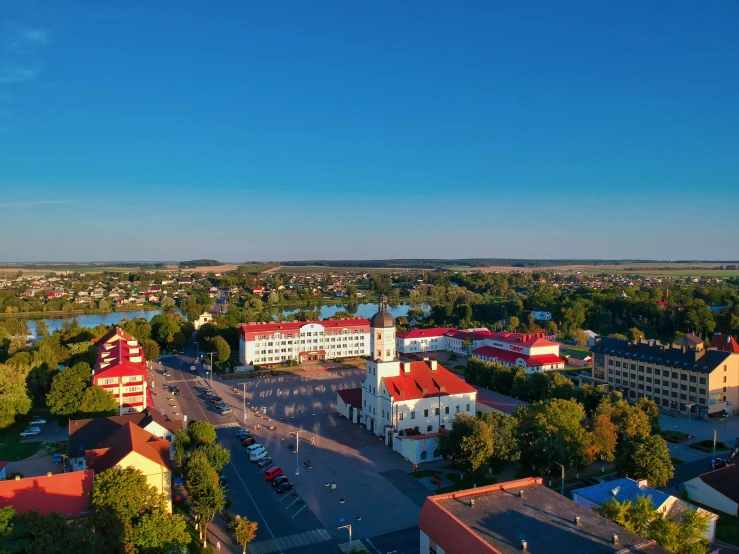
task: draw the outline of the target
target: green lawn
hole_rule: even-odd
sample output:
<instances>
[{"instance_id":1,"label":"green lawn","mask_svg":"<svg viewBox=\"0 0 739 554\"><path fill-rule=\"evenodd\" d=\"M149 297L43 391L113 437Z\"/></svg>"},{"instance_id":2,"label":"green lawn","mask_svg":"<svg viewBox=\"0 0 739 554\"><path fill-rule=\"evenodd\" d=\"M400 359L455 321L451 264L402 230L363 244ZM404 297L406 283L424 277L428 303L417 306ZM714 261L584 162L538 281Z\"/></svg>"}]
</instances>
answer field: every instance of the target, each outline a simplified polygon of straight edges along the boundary
<instances>
[{"instance_id":1,"label":"green lawn","mask_svg":"<svg viewBox=\"0 0 739 554\"><path fill-rule=\"evenodd\" d=\"M690 448L697 449L706 452L713 452L713 440L703 440L690 444ZM719 441L717 441L715 447L716 451L722 451L729 450L732 448Z\"/></svg>"},{"instance_id":2,"label":"green lawn","mask_svg":"<svg viewBox=\"0 0 739 554\"><path fill-rule=\"evenodd\" d=\"M680 459L671 457L672 458L670 458L674 466L675 465L679 465L684 463L684 461Z\"/></svg>"},{"instance_id":3,"label":"green lawn","mask_svg":"<svg viewBox=\"0 0 739 554\"><path fill-rule=\"evenodd\" d=\"M690 437L687 434L679 431L663 431L661 434L663 438L669 441L674 442L681 442L686 440Z\"/></svg>"},{"instance_id":4,"label":"green lawn","mask_svg":"<svg viewBox=\"0 0 739 554\"><path fill-rule=\"evenodd\" d=\"M434 476L436 472L435 470L425 469L424 470L420 470L410 473L413 477L417 479Z\"/></svg>"},{"instance_id":5,"label":"green lawn","mask_svg":"<svg viewBox=\"0 0 739 554\"><path fill-rule=\"evenodd\" d=\"M716 528L716 538L721 541L734 545L739 545L739 517L721 513L719 513L719 519ZM706 508L710 510L712 508Z\"/></svg>"},{"instance_id":6,"label":"green lawn","mask_svg":"<svg viewBox=\"0 0 739 554\"><path fill-rule=\"evenodd\" d=\"M43 435L38 436L39 441L27 442L21 443L20 433L28 427L28 422L39 415L35 413L29 414L21 417L16 423L0 432L0 457L5 461L19 461L29 457L37 453L43 446ZM52 421L46 424L51 425Z\"/></svg>"}]
</instances>

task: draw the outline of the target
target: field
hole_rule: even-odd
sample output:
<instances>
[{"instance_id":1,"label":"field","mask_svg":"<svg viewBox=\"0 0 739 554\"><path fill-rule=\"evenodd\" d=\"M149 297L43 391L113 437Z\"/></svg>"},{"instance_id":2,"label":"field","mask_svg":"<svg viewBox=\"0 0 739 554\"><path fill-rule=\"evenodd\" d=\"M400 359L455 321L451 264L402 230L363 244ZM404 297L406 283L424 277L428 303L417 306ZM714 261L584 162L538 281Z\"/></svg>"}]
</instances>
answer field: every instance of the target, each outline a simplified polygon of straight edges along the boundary
<instances>
[{"instance_id":1,"label":"field","mask_svg":"<svg viewBox=\"0 0 739 554\"><path fill-rule=\"evenodd\" d=\"M530 273L535 272L561 272L591 274L610 274L639 275L651 277L716 277L723 278L739 276L739 270L723 270L713 269L722 264L712 263L701 263L681 264L667 263L657 265L653 264L603 265L571 265L551 266L532 268L526 268L506 266L499 266L468 268L454 268L460 270L507 273L514 272Z\"/></svg>"}]
</instances>

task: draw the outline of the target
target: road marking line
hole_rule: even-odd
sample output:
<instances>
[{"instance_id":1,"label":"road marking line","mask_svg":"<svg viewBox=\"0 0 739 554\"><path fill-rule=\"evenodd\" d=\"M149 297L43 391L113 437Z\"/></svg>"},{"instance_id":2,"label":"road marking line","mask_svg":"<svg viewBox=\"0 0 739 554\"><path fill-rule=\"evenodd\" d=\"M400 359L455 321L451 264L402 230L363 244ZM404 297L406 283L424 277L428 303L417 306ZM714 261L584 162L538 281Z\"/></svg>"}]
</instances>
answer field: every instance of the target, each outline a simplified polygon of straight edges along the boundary
<instances>
[{"instance_id":1,"label":"road marking line","mask_svg":"<svg viewBox=\"0 0 739 554\"><path fill-rule=\"evenodd\" d=\"M291 519L295 519L293 518L298 515L300 512L306 508L306 507L305 503L292 517Z\"/></svg>"},{"instance_id":2,"label":"road marking line","mask_svg":"<svg viewBox=\"0 0 739 554\"><path fill-rule=\"evenodd\" d=\"M299 496L285 508L287 510L291 506L300 500L300 498Z\"/></svg>"}]
</instances>

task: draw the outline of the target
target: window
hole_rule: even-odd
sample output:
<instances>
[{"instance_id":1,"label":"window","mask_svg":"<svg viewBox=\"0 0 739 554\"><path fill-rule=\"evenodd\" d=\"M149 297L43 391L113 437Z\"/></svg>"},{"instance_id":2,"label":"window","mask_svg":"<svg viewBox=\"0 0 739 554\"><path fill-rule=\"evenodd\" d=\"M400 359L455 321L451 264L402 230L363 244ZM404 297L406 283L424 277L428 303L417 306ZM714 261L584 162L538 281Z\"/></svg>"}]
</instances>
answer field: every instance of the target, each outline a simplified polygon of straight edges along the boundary
<instances>
[{"instance_id":1,"label":"window","mask_svg":"<svg viewBox=\"0 0 739 554\"><path fill-rule=\"evenodd\" d=\"M631 398L635 398L636 394L635 391L631 390L629 391L629 395Z\"/></svg>"},{"instance_id":2,"label":"window","mask_svg":"<svg viewBox=\"0 0 739 554\"><path fill-rule=\"evenodd\" d=\"M471 406L470 404L466 404L466 411L469 412L470 412Z\"/></svg>"},{"instance_id":3,"label":"window","mask_svg":"<svg viewBox=\"0 0 739 554\"><path fill-rule=\"evenodd\" d=\"M723 378L723 382L725 383L727 382L727 378L725 375Z\"/></svg>"},{"instance_id":4,"label":"window","mask_svg":"<svg viewBox=\"0 0 739 554\"><path fill-rule=\"evenodd\" d=\"M411 419L415 419L415 411L411 411Z\"/></svg>"},{"instance_id":5,"label":"window","mask_svg":"<svg viewBox=\"0 0 739 554\"><path fill-rule=\"evenodd\" d=\"M402 421L404 418L404 412L403 414L402 412L398 414L398 419Z\"/></svg>"},{"instance_id":6,"label":"window","mask_svg":"<svg viewBox=\"0 0 739 554\"><path fill-rule=\"evenodd\" d=\"M704 377L700 377L699 380L699 384L705 385L706 383L706 378Z\"/></svg>"},{"instance_id":7,"label":"window","mask_svg":"<svg viewBox=\"0 0 739 554\"><path fill-rule=\"evenodd\" d=\"M427 432L431 432L432 431L432 427L431 425L427 425Z\"/></svg>"},{"instance_id":8,"label":"window","mask_svg":"<svg viewBox=\"0 0 739 554\"><path fill-rule=\"evenodd\" d=\"M655 378L654 381L654 383L658 385L661 384L660 380Z\"/></svg>"},{"instance_id":9,"label":"window","mask_svg":"<svg viewBox=\"0 0 739 554\"><path fill-rule=\"evenodd\" d=\"M683 400L687 400L687 395L685 394L680 394L680 399Z\"/></svg>"},{"instance_id":10,"label":"window","mask_svg":"<svg viewBox=\"0 0 739 554\"><path fill-rule=\"evenodd\" d=\"M679 377L679 373L673 371L672 374L672 378L674 379L678 379Z\"/></svg>"},{"instance_id":11,"label":"window","mask_svg":"<svg viewBox=\"0 0 739 554\"><path fill-rule=\"evenodd\" d=\"M671 386L673 387L671 388L678 388L678 383L676 382L672 382Z\"/></svg>"},{"instance_id":12,"label":"window","mask_svg":"<svg viewBox=\"0 0 739 554\"><path fill-rule=\"evenodd\" d=\"M689 389L689 391L695 393L696 391L696 387L692 386L690 386Z\"/></svg>"},{"instance_id":13,"label":"window","mask_svg":"<svg viewBox=\"0 0 739 554\"><path fill-rule=\"evenodd\" d=\"M681 374L680 379L684 381L687 381L688 377L688 375L686 374Z\"/></svg>"},{"instance_id":14,"label":"window","mask_svg":"<svg viewBox=\"0 0 739 554\"><path fill-rule=\"evenodd\" d=\"M689 380L691 381L689 382L695 383L696 381L696 376L692 375L691 375Z\"/></svg>"},{"instance_id":15,"label":"window","mask_svg":"<svg viewBox=\"0 0 739 554\"><path fill-rule=\"evenodd\" d=\"M449 412L449 408L447 405L445 408L445 414L447 414L448 416Z\"/></svg>"},{"instance_id":16,"label":"window","mask_svg":"<svg viewBox=\"0 0 739 554\"><path fill-rule=\"evenodd\" d=\"M657 368L654 369L654 373L655 375L659 375L661 374L661 370ZM647 373L651 372L651 368L648 367L647 369Z\"/></svg>"},{"instance_id":17,"label":"window","mask_svg":"<svg viewBox=\"0 0 739 554\"><path fill-rule=\"evenodd\" d=\"M608 372L609 374L613 374L614 372L614 370L609 368Z\"/></svg>"},{"instance_id":18,"label":"window","mask_svg":"<svg viewBox=\"0 0 739 554\"><path fill-rule=\"evenodd\" d=\"M608 365L612 366L614 365L614 361L611 359L608 360ZM620 363L619 366L620 368Z\"/></svg>"},{"instance_id":19,"label":"window","mask_svg":"<svg viewBox=\"0 0 739 554\"><path fill-rule=\"evenodd\" d=\"M669 399L665 398L664 398L662 402L662 405L666 407L669 407L670 402Z\"/></svg>"},{"instance_id":20,"label":"window","mask_svg":"<svg viewBox=\"0 0 739 554\"><path fill-rule=\"evenodd\" d=\"M428 409L424 409L424 417L428 417Z\"/></svg>"},{"instance_id":21,"label":"window","mask_svg":"<svg viewBox=\"0 0 739 554\"><path fill-rule=\"evenodd\" d=\"M613 383L614 381L614 380L611 376L609 379L609 382Z\"/></svg>"},{"instance_id":22,"label":"window","mask_svg":"<svg viewBox=\"0 0 739 554\"><path fill-rule=\"evenodd\" d=\"M621 379L617 379L615 380L616 384L621 384Z\"/></svg>"},{"instance_id":23,"label":"window","mask_svg":"<svg viewBox=\"0 0 739 554\"><path fill-rule=\"evenodd\" d=\"M648 392L652 392L652 387L647 385L646 387L646 391Z\"/></svg>"},{"instance_id":24,"label":"window","mask_svg":"<svg viewBox=\"0 0 739 554\"><path fill-rule=\"evenodd\" d=\"M621 363L620 361L616 361L616 367L621 367Z\"/></svg>"},{"instance_id":25,"label":"window","mask_svg":"<svg viewBox=\"0 0 739 554\"><path fill-rule=\"evenodd\" d=\"M437 408L439 407L435 408L435 415L438 416L440 412L439 408Z\"/></svg>"},{"instance_id":26,"label":"window","mask_svg":"<svg viewBox=\"0 0 739 554\"><path fill-rule=\"evenodd\" d=\"M456 412L457 414L460 413L460 405L456 405Z\"/></svg>"},{"instance_id":27,"label":"window","mask_svg":"<svg viewBox=\"0 0 739 554\"><path fill-rule=\"evenodd\" d=\"M684 391L687 390L687 385L683 384L681 384L680 387L680 389Z\"/></svg>"},{"instance_id":28,"label":"window","mask_svg":"<svg viewBox=\"0 0 739 554\"><path fill-rule=\"evenodd\" d=\"M652 379L651 377L647 377L646 380L647 383L652 383Z\"/></svg>"},{"instance_id":29,"label":"window","mask_svg":"<svg viewBox=\"0 0 739 554\"><path fill-rule=\"evenodd\" d=\"M704 405L706 404L706 399L704 398L699 398L698 403Z\"/></svg>"},{"instance_id":30,"label":"window","mask_svg":"<svg viewBox=\"0 0 739 554\"><path fill-rule=\"evenodd\" d=\"M673 398L677 398L678 397L678 393L676 392L672 392L672 396Z\"/></svg>"},{"instance_id":31,"label":"window","mask_svg":"<svg viewBox=\"0 0 739 554\"><path fill-rule=\"evenodd\" d=\"M614 373L618 376L622 375L621 374L621 371L619 370L618 370Z\"/></svg>"},{"instance_id":32,"label":"window","mask_svg":"<svg viewBox=\"0 0 739 554\"><path fill-rule=\"evenodd\" d=\"M636 370L636 364L631 364L630 367L631 370Z\"/></svg>"},{"instance_id":33,"label":"window","mask_svg":"<svg viewBox=\"0 0 739 554\"><path fill-rule=\"evenodd\" d=\"M632 373L631 375L631 379L634 380L636 380L636 374Z\"/></svg>"},{"instance_id":34,"label":"window","mask_svg":"<svg viewBox=\"0 0 739 554\"><path fill-rule=\"evenodd\" d=\"M382 413L382 418L385 418L385 412L383 408Z\"/></svg>"}]
</instances>

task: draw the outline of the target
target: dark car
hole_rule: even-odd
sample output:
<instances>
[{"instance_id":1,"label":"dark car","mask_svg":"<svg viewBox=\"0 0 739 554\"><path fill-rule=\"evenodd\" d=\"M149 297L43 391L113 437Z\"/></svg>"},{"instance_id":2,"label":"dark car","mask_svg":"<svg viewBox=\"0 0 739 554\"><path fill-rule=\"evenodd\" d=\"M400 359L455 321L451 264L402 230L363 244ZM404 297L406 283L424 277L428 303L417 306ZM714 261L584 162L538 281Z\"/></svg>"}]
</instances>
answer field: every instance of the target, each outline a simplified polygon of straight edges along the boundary
<instances>
[{"instance_id":1,"label":"dark car","mask_svg":"<svg viewBox=\"0 0 739 554\"><path fill-rule=\"evenodd\" d=\"M227 406L227 404L223 402L216 404L216 408L220 410L222 410L226 408Z\"/></svg>"},{"instance_id":2,"label":"dark car","mask_svg":"<svg viewBox=\"0 0 739 554\"><path fill-rule=\"evenodd\" d=\"M221 402L223 399L219 396L213 396L211 397L210 398L210 402L213 403Z\"/></svg>"},{"instance_id":3,"label":"dark car","mask_svg":"<svg viewBox=\"0 0 739 554\"><path fill-rule=\"evenodd\" d=\"M277 488L277 492L280 493L284 493L292 489L293 488L293 484L288 481L284 481L284 482L280 484Z\"/></svg>"},{"instance_id":4,"label":"dark car","mask_svg":"<svg viewBox=\"0 0 739 554\"><path fill-rule=\"evenodd\" d=\"M275 478L271 483L273 487L278 487L282 484L286 482L288 482L288 478L286 476L282 475L280 476Z\"/></svg>"},{"instance_id":5,"label":"dark car","mask_svg":"<svg viewBox=\"0 0 739 554\"><path fill-rule=\"evenodd\" d=\"M180 395L180 390L177 386L173 386L171 392L176 395Z\"/></svg>"},{"instance_id":6,"label":"dark car","mask_svg":"<svg viewBox=\"0 0 739 554\"><path fill-rule=\"evenodd\" d=\"M244 439L252 436L250 432L243 429L239 429L236 433L236 437L242 440Z\"/></svg>"},{"instance_id":7,"label":"dark car","mask_svg":"<svg viewBox=\"0 0 739 554\"><path fill-rule=\"evenodd\" d=\"M256 441L253 437L249 436L251 437L246 437L242 442L242 446L245 447L251 446L251 445L256 443Z\"/></svg>"},{"instance_id":8,"label":"dark car","mask_svg":"<svg viewBox=\"0 0 739 554\"><path fill-rule=\"evenodd\" d=\"M273 462L271 457L262 457L264 458L260 458L257 462L257 466L260 467L264 467L269 465Z\"/></svg>"},{"instance_id":9,"label":"dark car","mask_svg":"<svg viewBox=\"0 0 739 554\"><path fill-rule=\"evenodd\" d=\"M715 462L715 469L719 469L724 467L727 465L727 461L721 458L716 457Z\"/></svg>"}]
</instances>

